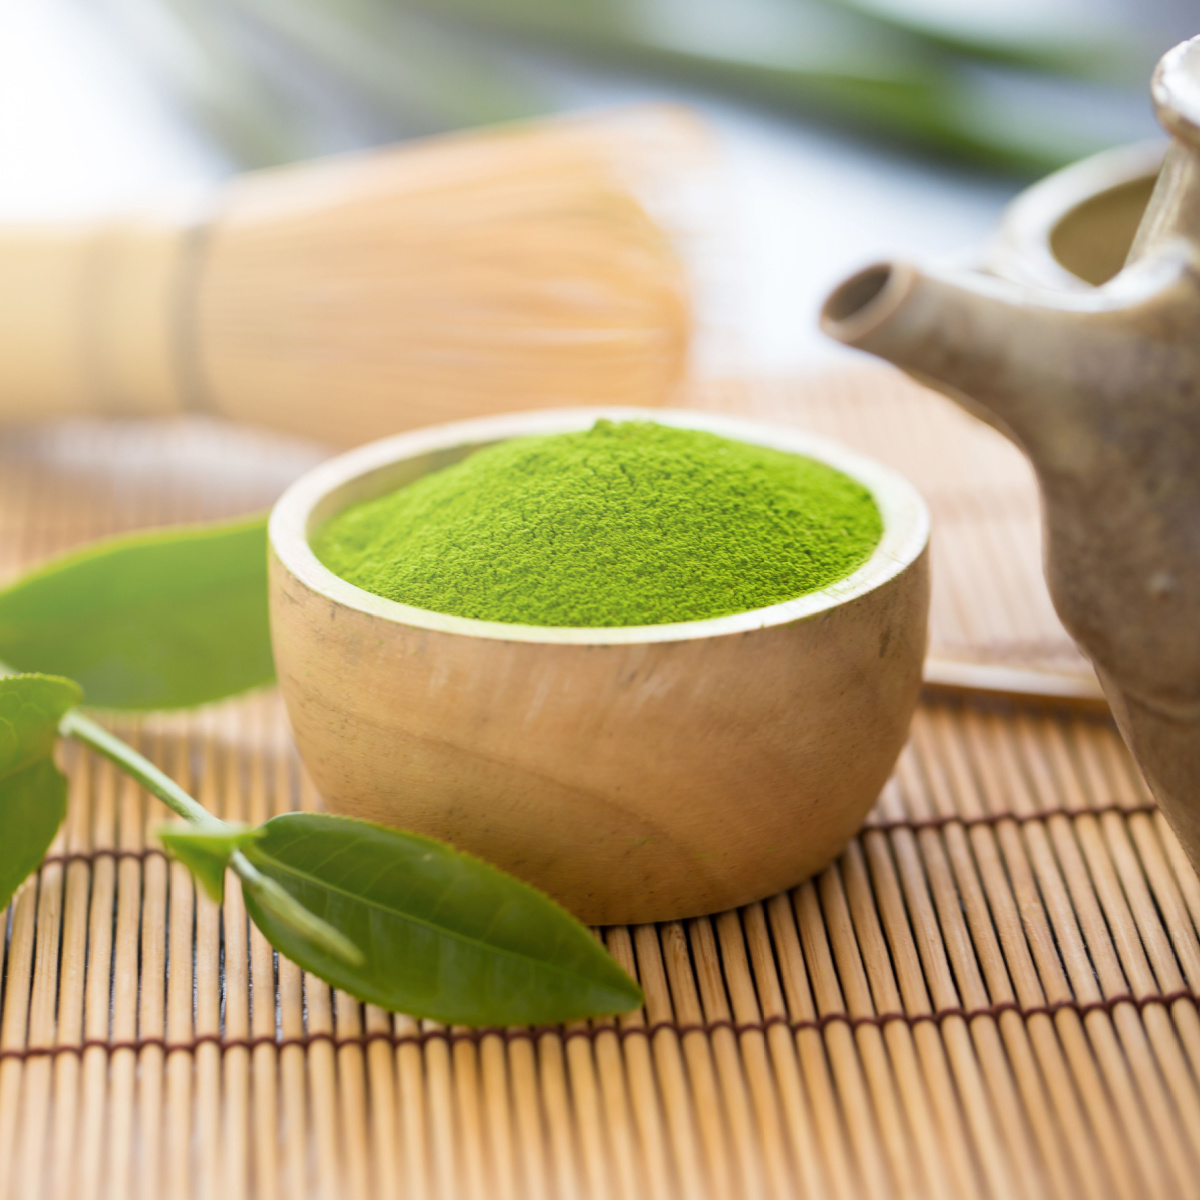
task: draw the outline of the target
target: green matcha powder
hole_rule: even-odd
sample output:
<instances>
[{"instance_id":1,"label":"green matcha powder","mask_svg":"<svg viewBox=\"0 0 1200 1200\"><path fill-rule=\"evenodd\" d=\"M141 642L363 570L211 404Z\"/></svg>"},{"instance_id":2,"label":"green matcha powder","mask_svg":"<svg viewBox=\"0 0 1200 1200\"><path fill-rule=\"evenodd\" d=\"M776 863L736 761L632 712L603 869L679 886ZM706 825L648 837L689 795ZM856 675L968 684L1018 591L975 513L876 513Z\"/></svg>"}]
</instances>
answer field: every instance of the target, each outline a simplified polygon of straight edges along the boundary
<instances>
[{"instance_id":1,"label":"green matcha powder","mask_svg":"<svg viewBox=\"0 0 1200 1200\"><path fill-rule=\"evenodd\" d=\"M489 447L391 494L349 509L319 528L311 543L318 557L330 570L368 592L428 610L504 623L586 627L648 625L708 618L759 608L824 588L854 572L874 551L883 527L870 493L850 477L813 460L696 431L649 423L601 421L585 432L517 439Z\"/></svg>"}]
</instances>

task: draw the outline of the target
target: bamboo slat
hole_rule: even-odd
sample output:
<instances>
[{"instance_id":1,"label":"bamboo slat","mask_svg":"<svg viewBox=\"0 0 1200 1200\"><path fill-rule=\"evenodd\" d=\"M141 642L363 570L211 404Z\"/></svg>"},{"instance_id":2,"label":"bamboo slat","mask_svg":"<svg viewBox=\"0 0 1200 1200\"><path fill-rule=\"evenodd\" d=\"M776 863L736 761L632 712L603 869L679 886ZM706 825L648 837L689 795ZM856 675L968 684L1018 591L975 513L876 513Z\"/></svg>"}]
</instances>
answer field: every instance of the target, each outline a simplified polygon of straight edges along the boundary
<instances>
[{"instance_id":1,"label":"bamboo slat","mask_svg":"<svg viewBox=\"0 0 1200 1200\"><path fill-rule=\"evenodd\" d=\"M236 886L219 908L156 849L155 828L164 812L105 763L69 747L70 814L46 864L0 919L0 1200L291 1197L457 1200L781 1200L1200 1197L1200 886L1102 710L948 699L942 690L920 707L908 747L862 833L821 877L742 910L689 921L600 931L611 952L641 979L647 1003L640 1013L556 1029L484 1031L445 1028L362 1005L281 960L248 922ZM890 461L920 483L936 515L932 650L943 662L1056 679L1069 697L1092 687L1087 668L1056 621L1040 578L1036 497L1024 463L999 437L896 376L867 371L711 393L700 401L807 425ZM0 436L0 576L102 533L263 508L320 450L213 424L70 424ZM122 730L216 811L245 821L320 803L296 760L279 700L269 692L199 711L126 722Z\"/></svg>"}]
</instances>

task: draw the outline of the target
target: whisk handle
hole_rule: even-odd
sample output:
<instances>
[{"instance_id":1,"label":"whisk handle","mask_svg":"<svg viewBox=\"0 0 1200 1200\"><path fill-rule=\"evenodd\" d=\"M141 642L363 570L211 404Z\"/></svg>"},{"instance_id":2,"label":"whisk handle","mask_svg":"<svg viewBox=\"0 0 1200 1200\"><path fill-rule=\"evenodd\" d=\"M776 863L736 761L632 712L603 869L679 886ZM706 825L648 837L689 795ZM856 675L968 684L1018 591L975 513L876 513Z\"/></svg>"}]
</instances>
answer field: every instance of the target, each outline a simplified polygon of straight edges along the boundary
<instances>
[{"instance_id":1,"label":"whisk handle","mask_svg":"<svg viewBox=\"0 0 1200 1200\"><path fill-rule=\"evenodd\" d=\"M0 229L0 424L55 418L72 414L161 415L184 410L180 365L184 270L189 233L185 226L165 218L124 218L96 224Z\"/></svg>"}]
</instances>

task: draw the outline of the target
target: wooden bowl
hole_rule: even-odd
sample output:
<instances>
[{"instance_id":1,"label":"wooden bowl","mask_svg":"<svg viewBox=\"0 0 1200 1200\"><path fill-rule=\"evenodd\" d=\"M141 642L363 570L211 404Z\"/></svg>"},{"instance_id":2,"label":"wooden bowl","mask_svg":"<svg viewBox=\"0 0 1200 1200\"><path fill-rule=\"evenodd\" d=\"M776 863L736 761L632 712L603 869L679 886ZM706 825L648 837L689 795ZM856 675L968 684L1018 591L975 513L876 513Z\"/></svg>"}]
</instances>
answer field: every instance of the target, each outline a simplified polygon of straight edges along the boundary
<instances>
[{"instance_id":1,"label":"wooden bowl","mask_svg":"<svg viewBox=\"0 0 1200 1200\"><path fill-rule=\"evenodd\" d=\"M1167 142L1157 139L1104 151L1054 172L1022 192L1008 207L986 256L986 267L994 273L1017 282L1071 290L1102 285L1122 269L1157 180Z\"/></svg>"},{"instance_id":2,"label":"wooden bowl","mask_svg":"<svg viewBox=\"0 0 1200 1200\"><path fill-rule=\"evenodd\" d=\"M629 923L681 918L737 906L791 887L825 866L859 828L901 750L920 687L928 608L928 510L916 490L894 472L833 443L798 431L701 413L628 409L569 410L514 415L440 426L370 444L321 465L293 485L277 504L270 521L271 624L279 679L302 757L329 809L442 838L542 888L590 924ZM853 476L870 489L883 516L884 536L873 556L852 576L824 590L763 609L703 621L624 628L550 628L477 621L414 608L367 593L329 572L309 549L308 534L337 512L456 462L474 449L516 436L583 430L599 418L653 420L810 456Z\"/></svg>"}]
</instances>

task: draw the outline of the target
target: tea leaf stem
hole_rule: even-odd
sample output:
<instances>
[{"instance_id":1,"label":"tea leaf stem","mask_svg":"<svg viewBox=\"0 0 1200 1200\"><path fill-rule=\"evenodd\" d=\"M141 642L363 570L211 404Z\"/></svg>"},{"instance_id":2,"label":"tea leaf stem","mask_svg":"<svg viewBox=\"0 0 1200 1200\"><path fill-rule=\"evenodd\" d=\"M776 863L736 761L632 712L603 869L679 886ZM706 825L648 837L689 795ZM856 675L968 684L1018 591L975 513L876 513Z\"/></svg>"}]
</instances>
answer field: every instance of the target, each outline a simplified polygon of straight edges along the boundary
<instances>
[{"instance_id":1,"label":"tea leaf stem","mask_svg":"<svg viewBox=\"0 0 1200 1200\"><path fill-rule=\"evenodd\" d=\"M76 708L65 713L59 725L60 734L83 742L108 759L159 799L179 816L190 822L209 828L223 828L225 824L207 810L158 768L129 745L84 715Z\"/></svg>"},{"instance_id":2,"label":"tea leaf stem","mask_svg":"<svg viewBox=\"0 0 1200 1200\"><path fill-rule=\"evenodd\" d=\"M75 709L70 709L59 722L60 736L76 738L107 758L186 821L208 830L224 830L234 828L213 815L132 747ZM272 879L264 875L238 850L230 856L229 864L249 892L300 935L351 966L361 965L363 957L358 947L335 928L306 909Z\"/></svg>"},{"instance_id":3,"label":"tea leaf stem","mask_svg":"<svg viewBox=\"0 0 1200 1200\"><path fill-rule=\"evenodd\" d=\"M238 876L245 890L257 899L259 903L321 950L328 953L353 968L364 965L365 956L356 944L330 924L308 910L275 880L259 871L238 849L232 854L229 864Z\"/></svg>"}]
</instances>

